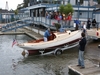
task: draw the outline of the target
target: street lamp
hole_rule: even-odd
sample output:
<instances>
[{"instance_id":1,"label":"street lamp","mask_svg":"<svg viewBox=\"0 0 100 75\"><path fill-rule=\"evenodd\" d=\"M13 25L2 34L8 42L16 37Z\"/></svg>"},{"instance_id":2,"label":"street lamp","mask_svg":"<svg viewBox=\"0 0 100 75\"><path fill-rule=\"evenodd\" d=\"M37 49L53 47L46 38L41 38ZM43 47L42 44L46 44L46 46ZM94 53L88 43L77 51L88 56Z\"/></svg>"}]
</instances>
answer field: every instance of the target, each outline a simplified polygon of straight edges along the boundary
<instances>
[{"instance_id":1,"label":"street lamp","mask_svg":"<svg viewBox=\"0 0 100 75\"><path fill-rule=\"evenodd\" d=\"M89 5L89 0L88 1L88 20L89 18L89 9L90 3Z\"/></svg>"},{"instance_id":2,"label":"street lamp","mask_svg":"<svg viewBox=\"0 0 100 75\"><path fill-rule=\"evenodd\" d=\"M79 11L80 0L78 0L78 20L79 18L79 14L80 16Z\"/></svg>"}]
</instances>

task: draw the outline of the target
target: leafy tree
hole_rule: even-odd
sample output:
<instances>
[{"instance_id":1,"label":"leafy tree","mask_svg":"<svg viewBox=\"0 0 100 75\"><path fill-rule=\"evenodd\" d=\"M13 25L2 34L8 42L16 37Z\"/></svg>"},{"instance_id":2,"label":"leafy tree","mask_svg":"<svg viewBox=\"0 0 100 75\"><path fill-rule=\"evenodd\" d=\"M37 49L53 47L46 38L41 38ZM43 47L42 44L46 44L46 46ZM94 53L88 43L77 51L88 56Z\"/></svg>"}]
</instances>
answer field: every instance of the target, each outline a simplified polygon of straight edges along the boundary
<instances>
[{"instance_id":1,"label":"leafy tree","mask_svg":"<svg viewBox=\"0 0 100 75\"><path fill-rule=\"evenodd\" d=\"M100 0L97 0L98 4L100 4Z\"/></svg>"},{"instance_id":2,"label":"leafy tree","mask_svg":"<svg viewBox=\"0 0 100 75\"><path fill-rule=\"evenodd\" d=\"M54 23L54 27L55 26L57 31L59 31L59 29L61 26L62 25L58 23Z\"/></svg>"},{"instance_id":3,"label":"leafy tree","mask_svg":"<svg viewBox=\"0 0 100 75\"><path fill-rule=\"evenodd\" d=\"M66 16L67 18L69 14L72 15L74 11L72 6L69 2L68 4L64 6L65 5L61 5L59 8L59 12L62 14L65 14L65 16L63 16L63 21L64 19L66 24L66 22L65 18L66 20ZM69 21L69 23L70 23L70 22Z\"/></svg>"},{"instance_id":4,"label":"leafy tree","mask_svg":"<svg viewBox=\"0 0 100 75\"><path fill-rule=\"evenodd\" d=\"M72 5L68 3L68 4L64 6L65 5L60 5L59 10L59 12L65 14L66 16L70 13L73 13L74 11Z\"/></svg>"},{"instance_id":5,"label":"leafy tree","mask_svg":"<svg viewBox=\"0 0 100 75\"><path fill-rule=\"evenodd\" d=\"M17 21L18 10L17 8L14 12L15 14L15 18Z\"/></svg>"},{"instance_id":6,"label":"leafy tree","mask_svg":"<svg viewBox=\"0 0 100 75\"><path fill-rule=\"evenodd\" d=\"M28 7L29 0L23 0L24 6L22 7Z\"/></svg>"},{"instance_id":7,"label":"leafy tree","mask_svg":"<svg viewBox=\"0 0 100 75\"><path fill-rule=\"evenodd\" d=\"M69 8L68 7L64 7L64 9L63 13L66 15L68 15L69 12L68 11Z\"/></svg>"},{"instance_id":8,"label":"leafy tree","mask_svg":"<svg viewBox=\"0 0 100 75\"><path fill-rule=\"evenodd\" d=\"M68 3L65 7L64 10L64 14L67 16L70 12L72 14L74 11L72 5Z\"/></svg>"},{"instance_id":9,"label":"leafy tree","mask_svg":"<svg viewBox=\"0 0 100 75\"><path fill-rule=\"evenodd\" d=\"M20 10L22 8L23 8L24 3L19 4L17 5L17 9Z\"/></svg>"},{"instance_id":10,"label":"leafy tree","mask_svg":"<svg viewBox=\"0 0 100 75\"><path fill-rule=\"evenodd\" d=\"M14 11L15 15L17 15L18 14L18 10L17 9Z\"/></svg>"},{"instance_id":11,"label":"leafy tree","mask_svg":"<svg viewBox=\"0 0 100 75\"><path fill-rule=\"evenodd\" d=\"M63 13L64 11L64 5L60 5L59 10L60 13Z\"/></svg>"}]
</instances>

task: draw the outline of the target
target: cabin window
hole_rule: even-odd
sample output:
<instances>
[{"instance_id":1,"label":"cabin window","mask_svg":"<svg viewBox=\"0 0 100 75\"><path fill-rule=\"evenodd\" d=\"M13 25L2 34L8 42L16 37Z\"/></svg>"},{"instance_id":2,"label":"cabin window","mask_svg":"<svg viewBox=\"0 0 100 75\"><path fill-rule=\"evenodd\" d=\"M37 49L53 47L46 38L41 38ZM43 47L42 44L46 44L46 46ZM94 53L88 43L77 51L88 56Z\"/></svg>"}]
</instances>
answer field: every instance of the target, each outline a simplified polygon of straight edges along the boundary
<instances>
[{"instance_id":1,"label":"cabin window","mask_svg":"<svg viewBox=\"0 0 100 75\"><path fill-rule=\"evenodd\" d=\"M82 13L79 14L82 15Z\"/></svg>"}]
</instances>

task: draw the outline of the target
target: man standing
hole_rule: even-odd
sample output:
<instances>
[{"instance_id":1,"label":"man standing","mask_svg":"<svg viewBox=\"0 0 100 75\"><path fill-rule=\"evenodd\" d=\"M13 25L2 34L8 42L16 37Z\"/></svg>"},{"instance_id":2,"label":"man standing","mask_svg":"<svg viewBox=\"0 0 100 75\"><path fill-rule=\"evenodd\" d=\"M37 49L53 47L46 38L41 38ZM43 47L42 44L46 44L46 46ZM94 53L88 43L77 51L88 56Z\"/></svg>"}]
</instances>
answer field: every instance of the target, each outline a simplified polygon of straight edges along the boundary
<instances>
[{"instance_id":1,"label":"man standing","mask_svg":"<svg viewBox=\"0 0 100 75\"><path fill-rule=\"evenodd\" d=\"M75 20L74 21L75 25L76 23L75 30L76 30L80 29L79 28L80 21L77 19Z\"/></svg>"},{"instance_id":2,"label":"man standing","mask_svg":"<svg viewBox=\"0 0 100 75\"><path fill-rule=\"evenodd\" d=\"M91 24L90 17L87 22L87 29L90 29Z\"/></svg>"},{"instance_id":3,"label":"man standing","mask_svg":"<svg viewBox=\"0 0 100 75\"><path fill-rule=\"evenodd\" d=\"M79 52L78 61L78 65L76 66L80 66L80 70L81 69L85 68L84 61L84 54L86 42L87 42L85 37L85 33L83 31L81 34L82 37L79 43Z\"/></svg>"},{"instance_id":4,"label":"man standing","mask_svg":"<svg viewBox=\"0 0 100 75\"><path fill-rule=\"evenodd\" d=\"M97 23L95 19L93 19L92 24L93 27L96 27L96 23Z\"/></svg>"}]
</instances>

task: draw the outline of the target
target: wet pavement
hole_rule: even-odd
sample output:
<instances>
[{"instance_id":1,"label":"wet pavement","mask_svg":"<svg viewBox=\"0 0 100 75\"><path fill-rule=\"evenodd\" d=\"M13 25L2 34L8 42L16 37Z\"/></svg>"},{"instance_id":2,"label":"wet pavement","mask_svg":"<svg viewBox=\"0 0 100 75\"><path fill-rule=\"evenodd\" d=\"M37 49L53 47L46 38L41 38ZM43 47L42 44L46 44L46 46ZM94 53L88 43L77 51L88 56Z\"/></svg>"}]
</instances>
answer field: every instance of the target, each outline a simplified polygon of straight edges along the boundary
<instances>
[{"instance_id":1,"label":"wet pavement","mask_svg":"<svg viewBox=\"0 0 100 75\"><path fill-rule=\"evenodd\" d=\"M22 53L23 49L20 48L16 46L16 45L12 47L12 42L15 37L15 35L4 35L0 36L0 59L1 57L0 62L0 75L68 75L68 65L77 63L78 53L78 47L77 47L70 49L67 50L63 52L63 54L58 56L52 55L38 56L40 55L31 56L27 56L27 54L24 58L21 53ZM100 61L100 49L98 48L98 44L100 44L100 40L98 41L89 41L86 47L85 56L85 60L89 60L96 64L98 64L98 61ZM30 40L32 39L25 35L16 35L16 38L19 43L26 42L29 40Z\"/></svg>"}]
</instances>

